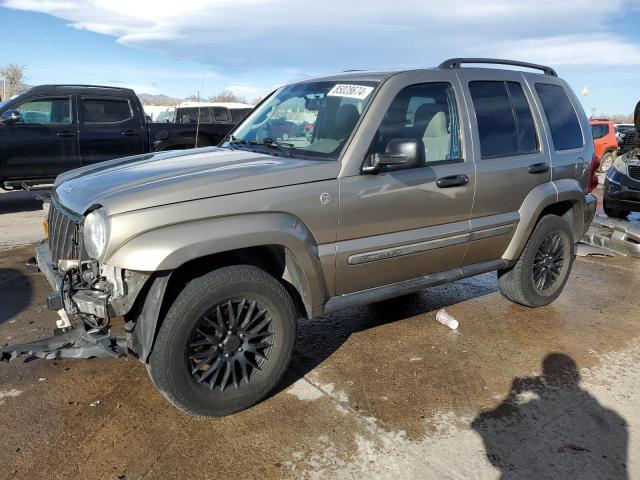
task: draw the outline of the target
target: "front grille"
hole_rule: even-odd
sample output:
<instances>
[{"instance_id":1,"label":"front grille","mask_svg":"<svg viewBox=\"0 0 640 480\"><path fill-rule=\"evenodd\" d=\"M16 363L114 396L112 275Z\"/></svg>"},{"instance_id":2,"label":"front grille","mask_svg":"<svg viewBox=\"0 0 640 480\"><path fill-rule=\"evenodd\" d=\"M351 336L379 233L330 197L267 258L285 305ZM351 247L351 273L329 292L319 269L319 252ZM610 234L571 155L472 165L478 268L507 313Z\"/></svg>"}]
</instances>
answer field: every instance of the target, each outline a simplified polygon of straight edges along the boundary
<instances>
[{"instance_id":1,"label":"front grille","mask_svg":"<svg viewBox=\"0 0 640 480\"><path fill-rule=\"evenodd\" d=\"M640 165L629 165L628 168L628 172L630 177L637 180L640 180Z\"/></svg>"},{"instance_id":2,"label":"front grille","mask_svg":"<svg viewBox=\"0 0 640 480\"><path fill-rule=\"evenodd\" d=\"M78 219L61 207L52 199L50 207L48 220L49 228L49 238L52 262L57 266L59 260L64 259L78 259L78 235L79 231L78 224Z\"/></svg>"}]
</instances>

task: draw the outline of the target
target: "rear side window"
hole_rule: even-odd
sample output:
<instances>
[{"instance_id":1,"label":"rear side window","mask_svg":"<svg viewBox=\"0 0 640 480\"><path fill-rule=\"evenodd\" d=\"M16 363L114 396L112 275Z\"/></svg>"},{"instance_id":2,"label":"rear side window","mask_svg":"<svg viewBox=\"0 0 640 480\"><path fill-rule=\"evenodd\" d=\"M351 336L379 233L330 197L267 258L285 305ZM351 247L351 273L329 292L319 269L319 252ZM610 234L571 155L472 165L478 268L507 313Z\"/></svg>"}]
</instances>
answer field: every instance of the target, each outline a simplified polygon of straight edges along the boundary
<instances>
[{"instance_id":1,"label":"rear side window","mask_svg":"<svg viewBox=\"0 0 640 480\"><path fill-rule=\"evenodd\" d=\"M480 141L481 157L483 159L532 153L538 150L538 143L533 119L530 108L520 84L516 82L490 81L477 81L468 83L475 110Z\"/></svg>"},{"instance_id":2,"label":"rear side window","mask_svg":"<svg viewBox=\"0 0 640 480\"><path fill-rule=\"evenodd\" d=\"M557 85L545 84L536 84L535 87L539 97L548 122L555 148L558 151L584 147L584 142L582 132L579 121L574 108L563 88Z\"/></svg>"},{"instance_id":3,"label":"rear side window","mask_svg":"<svg viewBox=\"0 0 640 480\"><path fill-rule=\"evenodd\" d=\"M233 122L238 123L253 109L247 108L245 109L232 109L230 110L232 117Z\"/></svg>"},{"instance_id":4,"label":"rear side window","mask_svg":"<svg viewBox=\"0 0 640 480\"><path fill-rule=\"evenodd\" d=\"M213 114L214 122L217 123L227 123L231 121L230 115L228 109L224 108L217 107L212 109L213 110Z\"/></svg>"},{"instance_id":5,"label":"rear side window","mask_svg":"<svg viewBox=\"0 0 640 480\"><path fill-rule=\"evenodd\" d=\"M209 108L203 107L198 108L182 108L177 110L176 119L177 123L189 124L190 123L197 124L198 122L203 123L212 123L210 115Z\"/></svg>"},{"instance_id":6,"label":"rear side window","mask_svg":"<svg viewBox=\"0 0 640 480\"><path fill-rule=\"evenodd\" d=\"M82 117L84 123L114 123L123 121L132 118L132 111L128 100L122 99L82 99Z\"/></svg>"},{"instance_id":7,"label":"rear side window","mask_svg":"<svg viewBox=\"0 0 640 480\"><path fill-rule=\"evenodd\" d=\"M606 124L593 124L591 125L590 125L593 138L597 139L601 138L605 136L609 133L608 125Z\"/></svg>"}]
</instances>

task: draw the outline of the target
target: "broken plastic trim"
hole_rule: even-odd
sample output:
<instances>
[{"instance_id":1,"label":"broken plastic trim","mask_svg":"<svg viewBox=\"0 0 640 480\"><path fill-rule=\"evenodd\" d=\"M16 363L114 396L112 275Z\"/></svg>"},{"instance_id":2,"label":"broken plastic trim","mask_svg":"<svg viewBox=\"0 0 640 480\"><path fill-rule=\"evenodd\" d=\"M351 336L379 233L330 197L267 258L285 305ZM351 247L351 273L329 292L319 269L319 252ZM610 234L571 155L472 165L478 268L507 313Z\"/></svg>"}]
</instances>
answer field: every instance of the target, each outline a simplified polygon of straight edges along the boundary
<instances>
[{"instance_id":1,"label":"broken plastic trim","mask_svg":"<svg viewBox=\"0 0 640 480\"><path fill-rule=\"evenodd\" d=\"M0 348L0 361L9 361L26 354L30 358L54 359L67 358L106 358L110 357L127 358L127 350L125 336L111 335L107 329L95 329L88 331L81 327L77 327L65 331L61 329L55 329L52 337L30 342Z\"/></svg>"}]
</instances>

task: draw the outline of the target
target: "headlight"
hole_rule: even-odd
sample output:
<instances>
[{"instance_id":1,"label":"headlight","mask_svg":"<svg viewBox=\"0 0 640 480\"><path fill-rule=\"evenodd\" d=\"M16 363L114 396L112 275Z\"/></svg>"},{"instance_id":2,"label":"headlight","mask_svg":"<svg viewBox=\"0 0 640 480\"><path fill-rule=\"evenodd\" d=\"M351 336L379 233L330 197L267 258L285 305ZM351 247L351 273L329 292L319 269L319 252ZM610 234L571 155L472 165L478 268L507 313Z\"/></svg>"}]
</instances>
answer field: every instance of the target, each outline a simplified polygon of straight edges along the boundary
<instances>
[{"instance_id":1,"label":"headlight","mask_svg":"<svg viewBox=\"0 0 640 480\"><path fill-rule=\"evenodd\" d=\"M627 175L627 162L622 158L624 157L616 157L612 166L613 168L624 175Z\"/></svg>"},{"instance_id":2,"label":"headlight","mask_svg":"<svg viewBox=\"0 0 640 480\"><path fill-rule=\"evenodd\" d=\"M108 230L108 223L106 215L101 208L90 213L85 217L83 229L83 233L84 247L89 256L94 259L100 259L104 251L107 242Z\"/></svg>"}]
</instances>

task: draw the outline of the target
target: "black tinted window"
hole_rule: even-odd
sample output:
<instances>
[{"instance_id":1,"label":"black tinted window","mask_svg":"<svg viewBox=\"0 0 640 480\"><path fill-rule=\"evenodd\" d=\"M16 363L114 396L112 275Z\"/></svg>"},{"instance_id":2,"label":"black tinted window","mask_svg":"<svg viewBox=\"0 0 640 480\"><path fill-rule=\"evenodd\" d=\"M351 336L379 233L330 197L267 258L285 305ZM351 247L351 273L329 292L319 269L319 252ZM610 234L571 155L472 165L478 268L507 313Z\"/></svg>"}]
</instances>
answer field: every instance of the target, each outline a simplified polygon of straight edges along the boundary
<instances>
[{"instance_id":1,"label":"black tinted window","mask_svg":"<svg viewBox=\"0 0 640 480\"><path fill-rule=\"evenodd\" d=\"M82 118L85 123L113 123L123 121L132 117L131 109L128 100L108 99L82 99Z\"/></svg>"},{"instance_id":2,"label":"black tinted window","mask_svg":"<svg viewBox=\"0 0 640 480\"><path fill-rule=\"evenodd\" d=\"M231 121L230 115L228 109L224 108L217 107L212 109L213 110L213 114L214 122L219 123L226 123Z\"/></svg>"},{"instance_id":3,"label":"black tinted window","mask_svg":"<svg viewBox=\"0 0 640 480\"><path fill-rule=\"evenodd\" d=\"M198 108L181 108L177 110L176 119L176 123L198 123L198 121L201 123L211 123L212 121L210 115L209 108L203 107Z\"/></svg>"},{"instance_id":4,"label":"black tinted window","mask_svg":"<svg viewBox=\"0 0 640 480\"><path fill-rule=\"evenodd\" d=\"M550 128L553 141L556 150L565 150L583 147L584 143L582 133L577 115L566 93L562 87L556 85L546 84L536 84L535 87L541 102Z\"/></svg>"},{"instance_id":5,"label":"black tinted window","mask_svg":"<svg viewBox=\"0 0 640 480\"><path fill-rule=\"evenodd\" d=\"M518 153L529 153L538 150L538 146L536 133L534 123L529 104L526 98L521 85L516 82L507 82L507 84L516 121L518 148Z\"/></svg>"},{"instance_id":6,"label":"black tinted window","mask_svg":"<svg viewBox=\"0 0 640 480\"><path fill-rule=\"evenodd\" d=\"M238 123L251 111L250 107L245 109L230 109L231 113L233 122Z\"/></svg>"},{"instance_id":7,"label":"black tinted window","mask_svg":"<svg viewBox=\"0 0 640 480\"><path fill-rule=\"evenodd\" d=\"M515 82L485 81L478 81L469 83L469 88L473 101L478 127L480 142L481 158L489 158L530 153L537 150L537 139L533 120L529 106L520 84Z\"/></svg>"},{"instance_id":8,"label":"black tinted window","mask_svg":"<svg viewBox=\"0 0 640 480\"><path fill-rule=\"evenodd\" d=\"M602 138L608 134L608 125L606 124L593 124L592 123L591 128L592 135L594 139Z\"/></svg>"},{"instance_id":9,"label":"black tinted window","mask_svg":"<svg viewBox=\"0 0 640 480\"><path fill-rule=\"evenodd\" d=\"M449 160L461 158L461 150L458 120L455 97L452 87L446 83L431 83L411 86L404 89L396 96L387 112L383 121L378 130L371 149L371 153L383 153L391 140L399 138L412 138L423 141L425 151L426 162Z\"/></svg>"}]
</instances>

